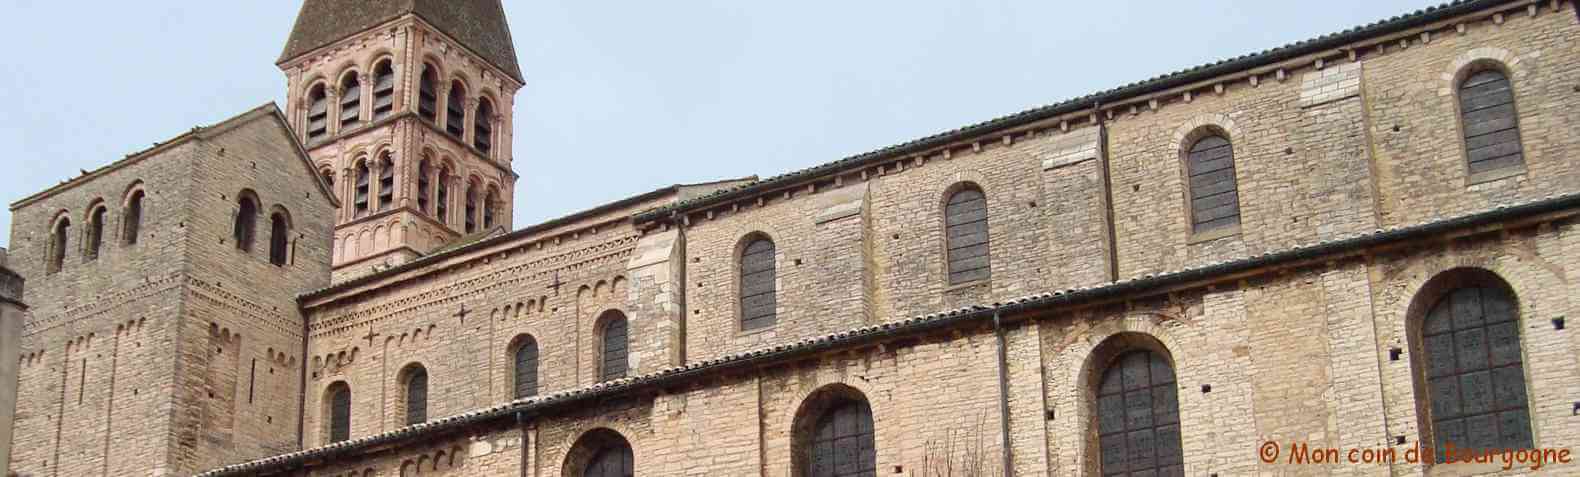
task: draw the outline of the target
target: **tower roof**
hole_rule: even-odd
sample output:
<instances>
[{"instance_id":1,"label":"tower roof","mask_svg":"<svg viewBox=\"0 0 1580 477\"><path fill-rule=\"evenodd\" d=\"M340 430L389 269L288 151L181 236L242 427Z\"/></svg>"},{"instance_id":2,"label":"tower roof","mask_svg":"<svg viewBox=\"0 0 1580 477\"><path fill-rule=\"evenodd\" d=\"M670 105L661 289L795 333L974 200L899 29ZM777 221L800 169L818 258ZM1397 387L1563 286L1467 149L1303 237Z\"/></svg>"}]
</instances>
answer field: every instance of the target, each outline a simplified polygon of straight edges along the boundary
<instances>
[{"instance_id":1,"label":"tower roof","mask_svg":"<svg viewBox=\"0 0 1580 477\"><path fill-rule=\"evenodd\" d=\"M305 0L279 61L286 62L310 51L367 30L408 13L416 14L519 82L524 82L517 60L501 0Z\"/></svg>"}]
</instances>

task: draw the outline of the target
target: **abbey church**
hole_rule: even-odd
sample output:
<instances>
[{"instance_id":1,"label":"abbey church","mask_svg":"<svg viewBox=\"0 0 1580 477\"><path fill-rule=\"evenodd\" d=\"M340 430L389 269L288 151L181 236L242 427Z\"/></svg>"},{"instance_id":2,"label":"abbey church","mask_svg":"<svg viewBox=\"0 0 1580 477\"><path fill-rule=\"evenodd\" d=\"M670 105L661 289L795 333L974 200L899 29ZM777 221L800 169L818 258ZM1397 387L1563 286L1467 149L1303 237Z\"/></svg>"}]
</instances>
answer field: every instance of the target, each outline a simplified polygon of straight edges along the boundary
<instances>
[{"instance_id":1,"label":"abbey church","mask_svg":"<svg viewBox=\"0 0 1580 477\"><path fill-rule=\"evenodd\" d=\"M1580 334L1565 322L1580 306L1580 60L1580 16L1574 0L1464 0L1094 93L779 175L675 184L533 225L512 223L517 174L546 159L513 155L515 96L526 84L500 0L305 0L278 62L289 98L183 133L12 203L11 249L0 255L0 469L18 476L766 476L795 477L1387 475L1580 475ZM1457 462L1453 450L1513 449L1544 460ZM1351 449L1397 458L1355 463Z\"/></svg>"}]
</instances>

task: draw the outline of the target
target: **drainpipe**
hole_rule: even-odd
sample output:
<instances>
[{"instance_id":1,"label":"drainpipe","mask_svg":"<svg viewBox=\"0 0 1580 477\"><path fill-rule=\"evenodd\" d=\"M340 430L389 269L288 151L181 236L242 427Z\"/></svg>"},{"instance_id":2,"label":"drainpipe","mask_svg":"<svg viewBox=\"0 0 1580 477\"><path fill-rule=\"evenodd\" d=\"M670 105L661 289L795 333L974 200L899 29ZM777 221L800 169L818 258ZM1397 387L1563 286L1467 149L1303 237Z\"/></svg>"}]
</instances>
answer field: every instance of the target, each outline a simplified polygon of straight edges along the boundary
<instances>
[{"instance_id":1,"label":"drainpipe","mask_svg":"<svg viewBox=\"0 0 1580 477\"><path fill-rule=\"evenodd\" d=\"M993 317L993 322L997 347L998 380L1000 397L999 407L1001 428L1001 447L1003 475L1007 477L1013 476L1012 453L1010 438L1009 409L1008 396L1009 390L1006 341L1004 330L1001 325L1000 312L995 310Z\"/></svg>"}]
</instances>

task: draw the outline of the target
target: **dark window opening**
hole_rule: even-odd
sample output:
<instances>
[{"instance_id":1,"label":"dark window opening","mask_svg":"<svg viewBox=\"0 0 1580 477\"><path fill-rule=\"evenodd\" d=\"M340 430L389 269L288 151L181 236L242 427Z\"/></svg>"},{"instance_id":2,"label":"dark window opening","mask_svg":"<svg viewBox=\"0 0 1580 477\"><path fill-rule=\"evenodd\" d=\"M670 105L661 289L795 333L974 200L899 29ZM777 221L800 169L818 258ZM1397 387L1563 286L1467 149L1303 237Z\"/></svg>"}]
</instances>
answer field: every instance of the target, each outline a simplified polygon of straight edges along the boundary
<instances>
[{"instance_id":1,"label":"dark window opening","mask_svg":"<svg viewBox=\"0 0 1580 477\"><path fill-rule=\"evenodd\" d=\"M1183 460L1179 426L1176 379L1171 365L1162 354L1139 350L1125 353L1108 366L1100 381L1096 407L1101 476L1183 476Z\"/></svg>"},{"instance_id":2,"label":"dark window opening","mask_svg":"<svg viewBox=\"0 0 1580 477\"><path fill-rule=\"evenodd\" d=\"M388 152L382 153L382 158L379 163L379 198L378 211L384 211L390 209L394 203L393 197L395 190L395 184L394 177L395 167Z\"/></svg>"},{"instance_id":3,"label":"dark window opening","mask_svg":"<svg viewBox=\"0 0 1580 477\"><path fill-rule=\"evenodd\" d=\"M1191 203L1192 233L1200 233L1238 225L1240 221L1237 187L1232 146L1228 140L1221 136L1214 135L1200 139L1193 144L1187 155L1187 170Z\"/></svg>"},{"instance_id":4,"label":"dark window opening","mask_svg":"<svg viewBox=\"0 0 1580 477\"><path fill-rule=\"evenodd\" d=\"M256 202L251 196L245 195L240 198L232 236L238 249L249 253L252 249L256 231L256 223L258 212L258 207Z\"/></svg>"},{"instance_id":5,"label":"dark window opening","mask_svg":"<svg viewBox=\"0 0 1580 477\"><path fill-rule=\"evenodd\" d=\"M514 371L515 379L514 394L517 399L536 395L538 383L537 377L539 352L536 342L530 337L526 337L517 349L514 355Z\"/></svg>"},{"instance_id":6,"label":"dark window opening","mask_svg":"<svg viewBox=\"0 0 1580 477\"><path fill-rule=\"evenodd\" d=\"M378 120L389 116L393 111L395 77L389 60L382 62L375 68L373 98L373 119Z\"/></svg>"},{"instance_id":7,"label":"dark window opening","mask_svg":"<svg viewBox=\"0 0 1580 477\"><path fill-rule=\"evenodd\" d=\"M65 257L68 244L68 239L70 232L70 221L67 219L61 219L56 225L52 234L47 271L49 273L59 272L63 267Z\"/></svg>"},{"instance_id":8,"label":"dark window opening","mask_svg":"<svg viewBox=\"0 0 1580 477\"><path fill-rule=\"evenodd\" d=\"M483 204L483 227L486 229L493 227L495 219L495 209L498 202L498 194L496 190L491 187Z\"/></svg>"},{"instance_id":9,"label":"dark window opening","mask_svg":"<svg viewBox=\"0 0 1580 477\"><path fill-rule=\"evenodd\" d=\"M464 122L465 104L465 87L458 81L452 83L448 98L446 107L447 111L447 115L445 128L447 133L455 137L459 138L463 137L465 126Z\"/></svg>"},{"instance_id":10,"label":"dark window opening","mask_svg":"<svg viewBox=\"0 0 1580 477\"><path fill-rule=\"evenodd\" d=\"M602 344L600 377L602 381L624 378L628 370L628 326L625 316L618 311L611 310L604 314L604 327L601 334Z\"/></svg>"},{"instance_id":11,"label":"dark window opening","mask_svg":"<svg viewBox=\"0 0 1580 477\"><path fill-rule=\"evenodd\" d=\"M409 372L406 382L406 425L413 425L426 422L427 409L428 377L424 368L417 366Z\"/></svg>"},{"instance_id":12,"label":"dark window opening","mask_svg":"<svg viewBox=\"0 0 1580 477\"><path fill-rule=\"evenodd\" d=\"M369 211L369 170L366 162L359 162L356 167L356 176L354 206L354 216L359 218L367 215Z\"/></svg>"},{"instance_id":13,"label":"dark window opening","mask_svg":"<svg viewBox=\"0 0 1580 477\"><path fill-rule=\"evenodd\" d=\"M476 202L477 196L475 183L468 186L464 199L464 229L466 233L473 233L476 229L476 218L477 206Z\"/></svg>"},{"instance_id":14,"label":"dark window opening","mask_svg":"<svg viewBox=\"0 0 1580 477\"><path fill-rule=\"evenodd\" d=\"M342 84L342 95L340 103L340 125L343 130L355 125L360 120L361 98L361 82L356 73L352 72L346 75Z\"/></svg>"},{"instance_id":15,"label":"dark window opening","mask_svg":"<svg viewBox=\"0 0 1580 477\"><path fill-rule=\"evenodd\" d=\"M104 227L107 213L107 209L101 206L93 211L89 219L86 241L84 252L85 259L90 261L98 258L102 247Z\"/></svg>"},{"instance_id":16,"label":"dark window opening","mask_svg":"<svg viewBox=\"0 0 1580 477\"><path fill-rule=\"evenodd\" d=\"M439 173L436 189L436 216L440 223L448 225L450 224L448 215L450 174L447 168L442 168Z\"/></svg>"},{"instance_id":17,"label":"dark window opening","mask_svg":"<svg viewBox=\"0 0 1580 477\"><path fill-rule=\"evenodd\" d=\"M973 187L960 190L949 197L945 207L946 249L948 268L948 283L952 285L968 283L989 278L991 274L990 265L988 222L988 214L985 196L982 191Z\"/></svg>"},{"instance_id":18,"label":"dark window opening","mask_svg":"<svg viewBox=\"0 0 1580 477\"><path fill-rule=\"evenodd\" d=\"M590 460L585 472L583 473L584 477L632 477L634 473L634 457L631 448L626 443L610 443L612 444L599 450Z\"/></svg>"},{"instance_id":19,"label":"dark window opening","mask_svg":"<svg viewBox=\"0 0 1580 477\"><path fill-rule=\"evenodd\" d=\"M418 207L422 213L432 213L432 209L430 209L430 188L431 182L430 175L432 172L428 162L425 158L420 162L419 166L417 182L417 199Z\"/></svg>"},{"instance_id":20,"label":"dark window opening","mask_svg":"<svg viewBox=\"0 0 1580 477\"><path fill-rule=\"evenodd\" d=\"M847 400L830 408L818 418L809 443L806 476L811 477L866 477L876 475L874 424L870 406L865 401Z\"/></svg>"},{"instance_id":21,"label":"dark window opening","mask_svg":"<svg viewBox=\"0 0 1580 477\"><path fill-rule=\"evenodd\" d=\"M1471 75L1462 82L1459 89L1460 112L1468 164L1470 175L1510 167L1523 166L1523 155L1512 88L1506 76L1500 70L1488 69Z\"/></svg>"},{"instance_id":22,"label":"dark window opening","mask_svg":"<svg viewBox=\"0 0 1580 477\"><path fill-rule=\"evenodd\" d=\"M742 330L754 330L773 326L776 322L776 312L777 308L776 291L775 244L764 236L753 240L743 249L740 261L740 306Z\"/></svg>"},{"instance_id":23,"label":"dark window opening","mask_svg":"<svg viewBox=\"0 0 1580 477\"><path fill-rule=\"evenodd\" d=\"M319 84L313 88L309 94L309 102L306 127L307 141L311 144L327 135L327 124L328 102L324 84Z\"/></svg>"},{"instance_id":24,"label":"dark window opening","mask_svg":"<svg viewBox=\"0 0 1580 477\"><path fill-rule=\"evenodd\" d=\"M286 265L288 260L289 228L288 222L284 214L280 213L275 213L271 217L270 258L270 263L277 266L282 266Z\"/></svg>"},{"instance_id":25,"label":"dark window opening","mask_svg":"<svg viewBox=\"0 0 1580 477\"><path fill-rule=\"evenodd\" d=\"M491 102L486 98L480 98L476 113L474 120L474 146L485 154L490 154L492 143L491 133L492 135L493 108Z\"/></svg>"},{"instance_id":26,"label":"dark window opening","mask_svg":"<svg viewBox=\"0 0 1580 477\"><path fill-rule=\"evenodd\" d=\"M143 212L143 204L144 192L140 190L133 192L125 207L123 223L122 238L124 244L129 245L133 245L138 242Z\"/></svg>"},{"instance_id":27,"label":"dark window opening","mask_svg":"<svg viewBox=\"0 0 1580 477\"><path fill-rule=\"evenodd\" d=\"M421 117L427 120L431 123L437 123L437 104L436 81L435 74L431 66L424 64L420 79L418 103L418 112Z\"/></svg>"},{"instance_id":28,"label":"dark window opening","mask_svg":"<svg viewBox=\"0 0 1580 477\"><path fill-rule=\"evenodd\" d=\"M330 386L329 421L329 442L332 443L345 441L349 439L350 431L351 398L349 386L342 382L338 382Z\"/></svg>"},{"instance_id":29,"label":"dark window opening","mask_svg":"<svg viewBox=\"0 0 1580 477\"><path fill-rule=\"evenodd\" d=\"M1517 306L1513 296L1501 288L1468 287L1455 290L1441 298L1428 313L1422 325L1422 342L1432 434L1440 457L1447 442L1459 448L1533 448Z\"/></svg>"}]
</instances>

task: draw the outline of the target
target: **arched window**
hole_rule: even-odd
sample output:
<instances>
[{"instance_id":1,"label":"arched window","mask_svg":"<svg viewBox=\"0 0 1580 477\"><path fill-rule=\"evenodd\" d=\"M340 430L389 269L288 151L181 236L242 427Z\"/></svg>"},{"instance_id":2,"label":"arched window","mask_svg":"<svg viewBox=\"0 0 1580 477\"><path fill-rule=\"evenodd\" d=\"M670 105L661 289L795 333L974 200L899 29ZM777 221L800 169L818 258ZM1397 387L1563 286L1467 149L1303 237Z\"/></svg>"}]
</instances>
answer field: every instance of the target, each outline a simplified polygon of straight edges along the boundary
<instances>
[{"instance_id":1,"label":"arched window","mask_svg":"<svg viewBox=\"0 0 1580 477\"><path fill-rule=\"evenodd\" d=\"M418 207L423 214L432 213L430 206L430 192L431 180L430 175L432 172L428 159L423 159L419 164L417 183L417 199Z\"/></svg>"},{"instance_id":2,"label":"arched window","mask_svg":"<svg viewBox=\"0 0 1580 477\"><path fill-rule=\"evenodd\" d=\"M1102 375L1097 394L1096 411L1102 476L1184 475L1178 414L1177 389L1173 368L1164 355L1148 350L1134 350L1123 353L1110 363Z\"/></svg>"},{"instance_id":3,"label":"arched window","mask_svg":"<svg viewBox=\"0 0 1580 477\"><path fill-rule=\"evenodd\" d=\"M803 474L807 477L858 477L875 475L876 469L875 436L873 418L869 404L865 400L845 399L833 404L818 417L804 451L806 455L806 468Z\"/></svg>"},{"instance_id":4,"label":"arched window","mask_svg":"<svg viewBox=\"0 0 1580 477\"><path fill-rule=\"evenodd\" d=\"M361 81L357 73L353 71L346 74L342 82L342 94L340 102L340 125L343 130L355 125L360 118Z\"/></svg>"},{"instance_id":5,"label":"arched window","mask_svg":"<svg viewBox=\"0 0 1580 477\"><path fill-rule=\"evenodd\" d=\"M600 320L602 322L601 345L600 376L601 380L606 381L625 377L628 369L628 326L626 318L620 311L611 310L604 313Z\"/></svg>"},{"instance_id":6,"label":"arched window","mask_svg":"<svg viewBox=\"0 0 1580 477\"><path fill-rule=\"evenodd\" d=\"M1240 221L1236 178L1232 146L1227 139L1219 135L1209 135L1194 142L1187 152L1186 159L1192 229L1194 234L1238 226Z\"/></svg>"},{"instance_id":7,"label":"arched window","mask_svg":"<svg viewBox=\"0 0 1580 477\"><path fill-rule=\"evenodd\" d=\"M332 189L335 184L335 177L333 171L327 168L320 171L320 174L326 184Z\"/></svg>"},{"instance_id":8,"label":"arched window","mask_svg":"<svg viewBox=\"0 0 1580 477\"><path fill-rule=\"evenodd\" d=\"M1496 279L1479 280L1479 274L1472 274L1471 278L1442 294L1432 306L1421 324L1420 343L1424 373L1418 373L1426 382L1430 433L1441 456L1446 442L1461 448L1532 448L1533 444L1523 368L1519 313L1516 300L1504 283Z\"/></svg>"},{"instance_id":9,"label":"arched window","mask_svg":"<svg viewBox=\"0 0 1580 477\"><path fill-rule=\"evenodd\" d=\"M250 194L244 192L239 199L238 210L233 229L233 239L238 249L249 253L252 249L256 231L256 224L258 212L258 205L255 198Z\"/></svg>"},{"instance_id":10,"label":"arched window","mask_svg":"<svg viewBox=\"0 0 1580 477\"><path fill-rule=\"evenodd\" d=\"M422 365L412 364L405 374L406 425L419 424L426 421L428 392L428 376Z\"/></svg>"},{"instance_id":11,"label":"arched window","mask_svg":"<svg viewBox=\"0 0 1580 477\"><path fill-rule=\"evenodd\" d=\"M390 209L394 202L393 197L395 190L395 183L394 178L395 166L392 161L390 152L386 151L381 154L381 158L379 162L379 198L378 211L384 211Z\"/></svg>"},{"instance_id":12,"label":"arched window","mask_svg":"<svg viewBox=\"0 0 1580 477\"><path fill-rule=\"evenodd\" d=\"M599 428L588 431L578 438L566 455L561 475L587 477L630 477L634 475L634 456L629 442L618 433L606 428Z\"/></svg>"},{"instance_id":13,"label":"arched window","mask_svg":"<svg viewBox=\"0 0 1580 477\"><path fill-rule=\"evenodd\" d=\"M474 183L469 183L464 198L464 230L468 233L473 233L476 229L477 199L477 185Z\"/></svg>"},{"instance_id":14,"label":"arched window","mask_svg":"<svg viewBox=\"0 0 1580 477\"><path fill-rule=\"evenodd\" d=\"M289 234L290 228L288 219L284 212L275 212L271 217L270 255L270 263L277 266L283 266L287 264L289 253Z\"/></svg>"},{"instance_id":15,"label":"arched window","mask_svg":"<svg viewBox=\"0 0 1580 477\"><path fill-rule=\"evenodd\" d=\"M474 146L486 155L490 153L492 145L492 129L491 124L493 120L493 108L490 100L485 97L481 97L476 111L474 121Z\"/></svg>"},{"instance_id":16,"label":"arched window","mask_svg":"<svg viewBox=\"0 0 1580 477\"><path fill-rule=\"evenodd\" d=\"M1523 166L1523 155L1512 88L1506 75L1498 69L1486 69L1469 75L1459 85L1459 97L1461 121L1469 170L1471 175L1505 168Z\"/></svg>"},{"instance_id":17,"label":"arched window","mask_svg":"<svg viewBox=\"0 0 1580 477\"><path fill-rule=\"evenodd\" d=\"M495 210L498 199L498 191L494 187L490 186L488 190L487 195L483 203L483 229L493 228L495 216Z\"/></svg>"},{"instance_id":18,"label":"arched window","mask_svg":"<svg viewBox=\"0 0 1580 477\"><path fill-rule=\"evenodd\" d=\"M632 477L634 473L634 457L629 445L604 447L591 459L583 477Z\"/></svg>"},{"instance_id":19,"label":"arched window","mask_svg":"<svg viewBox=\"0 0 1580 477\"><path fill-rule=\"evenodd\" d=\"M369 181L369 167L366 161L357 161L355 176L354 217L362 217L367 215L369 211L369 190L370 186Z\"/></svg>"},{"instance_id":20,"label":"arched window","mask_svg":"<svg viewBox=\"0 0 1580 477\"><path fill-rule=\"evenodd\" d=\"M437 124L437 110L436 75L432 66L424 63L420 79L418 103L418 112L420 116L432 123Z\"/></svg>"},{"instance_id":21,"label":"arched window","mask_svg":"<svg viewBox=\"0 0 1580 477\"><path fill-rule=\"evenodd\" d=\"M974 186L967 186L950 195L945 206L945 231L948 266L948 284L953 285L967 283L990 278L990 261L987 205L984 193Z\"/></svg>"},{"instance_id":22,"label":"arched window","mask_svg":"<svg viewBox=\"0 0 1580 477\"><path fill-rule=\"evenodd\" d=\"M439 170L438 181L436 188L436 216L440 223L449 225L449 215L448 217L450 171L446 166Z\"/></svg>"},{"instance_id":23,"label":"arched window","mask_svg":"<svg viewBox=\"0 0 1580 477\"><path fill-rule=\"evenodd\" d=\"M393 111L395 77L392 68L391 60L383 60L374 69L373 112L373 119L378 120L389 116Z\"/></svg>"},{"instance_id":24,"label":"arched window","mask_svg":"<svg viewBox=\"0 0 1580 477\"><path fill-rule=\"evenodd\" d=\"M63 267L65 257L68 244L68 239L70 232L70 221L66 218L61 218L55 225L51 238L47 272L52 273L59 272Z\"/></svg>"},{"instance_id":25,"label":"arched window","mask_svg":"<svg viewBox=\"0 0 1580 477\"><path fill-rule=\"evenodd\" d=\"M348 440L350 435L351 405L351 391L344 381L333 383L328 389L326 403L328 418L328 443L334 443Z\"/></svg>"},{"instance_id":26,"label":"arched window","mask_svg":"<svg viewBox=\"0 0 1580 477\"><path fill-rule=\"evenodd\" d=\"M308 144L327 136L328 99L324 84L318 84L311 89L308 95L308 107L306 132Z\"/></svg>"},{"instance_id":27,"label":"arched window","mask_svg":"<svg viewBox=\"0 0 1580 477\"><path fill-rule=\"evenodd\" d=\"M143 204L144 192L141 190L135 190L131 195L127 201L123 213L122 243L126 245L133 245L137 243L139 237L141 223L143 212Z\"/></svg>"},{"instance_id":28,"label":"arched window","mask_svg":"<svg viewBox=\"0 0 1580 477\"><path fill-rule=\"evenodd\" d=\"M517 399L537 395L538 375L538 363L539 353L537 344L531 336L523 336L520 343L514 353L514 394Z\"/></svg>"},{"instance_id":29,"label":"arched window","mask_svg":"<svg viewBox=\"0 0 1580 477\"><path fill-rule=\"evenodd\" d=\"M102 205L97 205L89 215L86 242L83 252L86 261L94 260L99 256L102 246L104 229L107 213L107 208Z\"/></svg>"},{"instance_id":30,"label":"arched window","mask_svg":"<svg viewBox=\"0 0 1580 477\"><path fill-rule=\"evenodd\" d=\"M466 94L465 87L459 80L452 82L446 105L447 112L446 123L445 127L447 132L453 136L460 138L464 136L465 125L464 121Z\"/></svg>"},{"instance_id":31,"label":"arched window","mask_svg":"<svg viewBox=\"0 0 1580 477\"><path fill-rule=\"evenodd\" d=\"M773 326L776 322L776 312L777 308L776 293L775 244L767 237L759 235L751 239L742 250L740 257L740 296L741 330L754 330Z\"/></svg>"}]
</instances>

